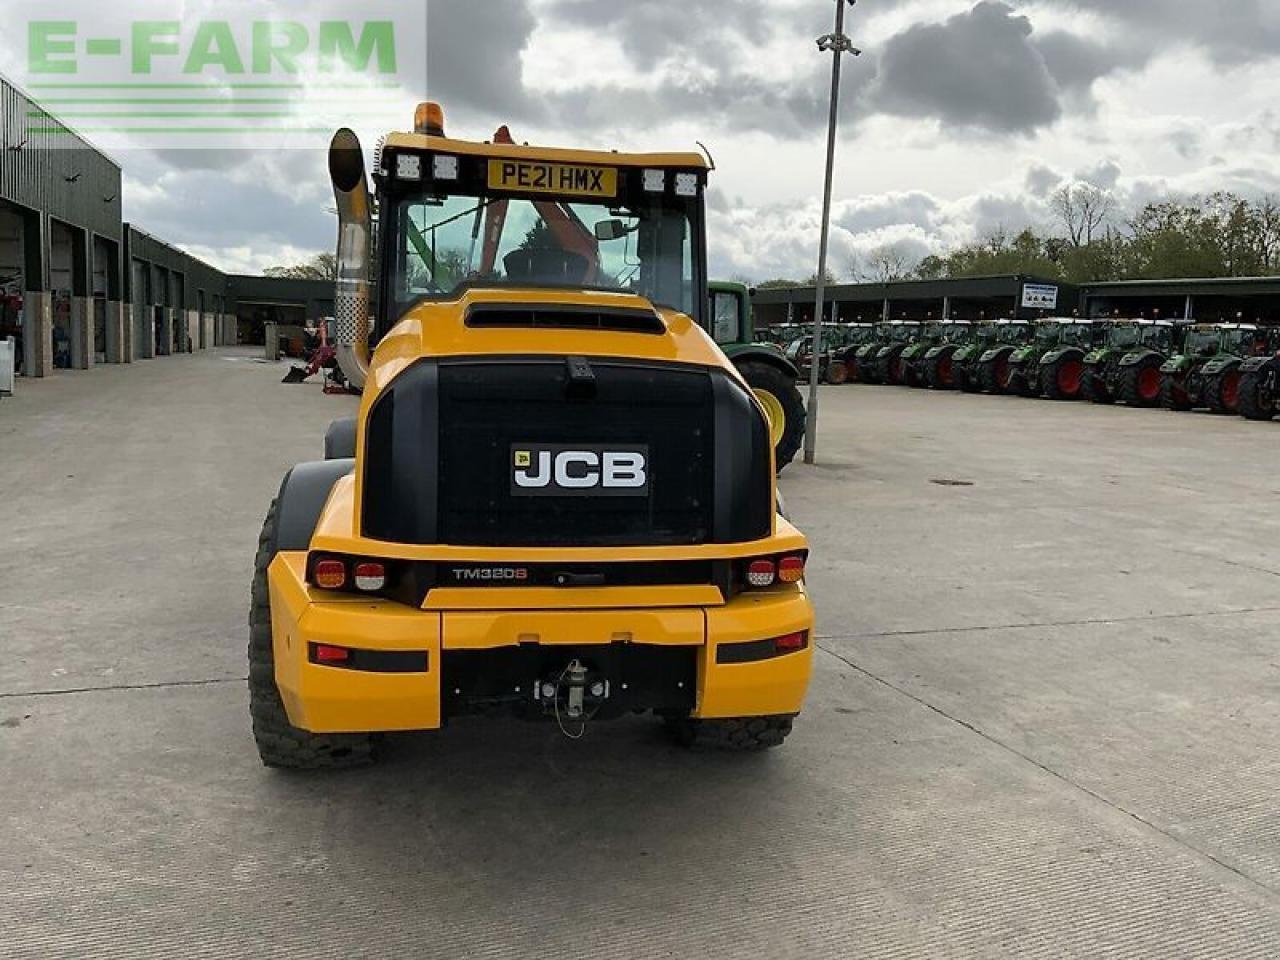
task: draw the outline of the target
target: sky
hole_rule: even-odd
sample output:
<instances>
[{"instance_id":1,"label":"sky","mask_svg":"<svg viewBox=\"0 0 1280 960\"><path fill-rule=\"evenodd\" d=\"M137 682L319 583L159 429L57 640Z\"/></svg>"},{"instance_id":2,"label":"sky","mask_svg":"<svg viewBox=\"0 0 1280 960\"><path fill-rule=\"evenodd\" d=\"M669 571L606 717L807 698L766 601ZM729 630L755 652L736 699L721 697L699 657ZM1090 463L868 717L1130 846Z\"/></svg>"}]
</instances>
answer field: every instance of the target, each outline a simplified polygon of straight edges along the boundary
<instances>
[{"instance_id":1,"label":"sky","mask_svg":"<svg viewBox=\"0 0 1280 960\"><path fill-rule=\"evenodd\" d=\"M1049 196L1063 184L1084 180L1115 191L1122 212L1154 199L1227 189L1251 196L1280 191L1280 4L1273 0L1052 0L863 0L847 9L846 31L863 55L845 58L835 178L831 270L846 278L869 250L892 244L915 258L1002 230L1053 229ZM702 140L717 163L708 199L712 275L753 280L809 276L816 270L831 56L818 53L814 39L832 29L835 0L426 0L425 92L445 106L449 135L483 140L505 122L519 140L559 146L684 150ZM323 139L302 149L237 150L125 149L113 153L125 169L125 218L226 270L249 271L302 260L335 244ZM370 146L402 109L408 126L416 90L351 108L350 121Z\"/></svg>"}]
</instances>

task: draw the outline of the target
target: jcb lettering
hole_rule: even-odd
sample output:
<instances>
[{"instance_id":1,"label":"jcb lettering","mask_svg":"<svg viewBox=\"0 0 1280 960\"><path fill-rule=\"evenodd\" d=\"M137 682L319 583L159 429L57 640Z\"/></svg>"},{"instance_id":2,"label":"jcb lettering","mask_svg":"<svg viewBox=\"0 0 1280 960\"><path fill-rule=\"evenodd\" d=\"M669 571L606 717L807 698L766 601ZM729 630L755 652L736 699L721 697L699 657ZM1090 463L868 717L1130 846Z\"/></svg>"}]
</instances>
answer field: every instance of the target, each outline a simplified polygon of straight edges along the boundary
<instances>
[{"instance_id":1,"label":"jcb lettering","mask_svg":"<svg viewBox=\"0 0 1280 960\"><path fill-rule=\"evenodd\" d=\"M511 491L513 495L588 496L641 496L648 493L648 449L584 449L555 446L517 445L512 447Z\"/></svg>"}]
</instances>

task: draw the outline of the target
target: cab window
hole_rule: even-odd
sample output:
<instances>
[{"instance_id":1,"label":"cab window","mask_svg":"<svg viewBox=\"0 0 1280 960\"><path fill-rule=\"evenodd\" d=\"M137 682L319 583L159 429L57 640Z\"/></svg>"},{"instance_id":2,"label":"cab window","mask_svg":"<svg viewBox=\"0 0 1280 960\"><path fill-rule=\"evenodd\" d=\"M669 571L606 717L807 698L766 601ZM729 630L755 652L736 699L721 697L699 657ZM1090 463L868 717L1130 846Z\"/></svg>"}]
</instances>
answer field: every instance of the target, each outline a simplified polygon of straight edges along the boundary
<instances>
[{"instance_id":1,"label":"cab window","mask_svg":"<svg viewBox=\"0 0 1280 960\"><path fill-rule=\"evenodd\" d=\"M724 291L717 291L712 294L713 339L720 344L737 342L741 335L740 322L741 299L739 293Z\"/></svg>"}]
</instances>

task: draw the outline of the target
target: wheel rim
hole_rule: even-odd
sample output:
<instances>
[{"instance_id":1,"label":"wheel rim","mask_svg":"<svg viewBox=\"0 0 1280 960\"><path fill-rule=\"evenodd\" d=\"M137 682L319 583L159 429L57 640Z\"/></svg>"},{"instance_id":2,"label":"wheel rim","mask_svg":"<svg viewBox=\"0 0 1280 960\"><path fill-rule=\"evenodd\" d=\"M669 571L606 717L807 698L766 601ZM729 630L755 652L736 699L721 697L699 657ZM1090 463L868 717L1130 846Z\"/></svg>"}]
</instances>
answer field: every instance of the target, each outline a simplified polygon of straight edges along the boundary
<instances>
[{"instance_id":1,"label":"wheel rim","mask_svg":"<svg viewBox=\"0 0 1280 960\"><path fill-rule=\"evenodd\" d=\"M938 367L938 380L944 386L952 386L954 383L954 375L953 360L948 357L940 361Z\"/></svg>"},{"instance_id":2,"label":"wheel rim","mask_svg":"<svg viewBox=\"0 0 1280 960\"><path fill-rule=\"evenodd\" d=\"M786 430L786 413L781 401L771 392L761 389L754 389L753 392L763 407L765 411L769 426L771 441L775 447L781 442Z\"/></svg>"},{"instance_id":3,"label":"wheel rim","mask_svg":"<svg viewBox=\"0 0 1280 960\"><path fill-rule=\"evenodd\" d=\"M901 358L897 358L892 361L890 369L890 376L893 381L901 381L903 372L903 363Z\"/></svg>"},{"instance_id":4,"label":"wheel rim","mask_svg":"<svg viewBox=\"0 0 1280 960\"><path fill-rule=\"evenodd\" d=\"M1161 382L1161 375L1157 367L1148 367L1139 372L1137 385L1140 398L1145 401L1153 401L1159 397Z\"/></svg>"},{"instance_id":5,"label":"wheel rim","mask_svg":"<svg viewBox=\"0 0 1280 960\"><path fill-rule=\"evenodd\" d=\"M1007 359L1002 358L996 362L995 373L996 384L1002 389L1008 389L1012 375L1012 369Z\"/></svg>"},{"instance_id":6,"label":"wheel rim","mask_svg":"<svg viewBox=\"0 0 1280 960\"><path fill-rule=\"evenodd\" d=\"M1057 377L1059 390L1066 396L1076 396L1080 391L1084 369L1083 364L1078 361L1069 361L1060 367Z\"/></svg>"},{"instance_id":7,"label":"wheel rim","mask_svg":"<svg viewBox=\"0 0 1280 960\"><path fill-rule=\"evenodd\" d=\"M828 369L828 378L829 382L835 385L840 385L846 383L848 379L848 371L847 367L843 362L833 361Z\"/></svg>"},{"instance_id":8,"label":"wheel rim","mask_svg":"<svg viewBox=\"0 0 1280 960\"><path fill-rule=\"evenodd\" d=\"M860 379L858 364L856 360L851 360L846 365L849 380L856 380Z\"/></svg>"},{"instance_id":9,"label":"wheel rim","mask_svg":"<svg viewBox=\"0 0 1280 960\"><path fill-rule=\"evenodd\" d=\"M1222 387L1222 401L1227 410L1233 412L1237 410L1239 400L1241 376L1238 371L1232 371L1224 376Z\"/></svg>"}]
</instances>

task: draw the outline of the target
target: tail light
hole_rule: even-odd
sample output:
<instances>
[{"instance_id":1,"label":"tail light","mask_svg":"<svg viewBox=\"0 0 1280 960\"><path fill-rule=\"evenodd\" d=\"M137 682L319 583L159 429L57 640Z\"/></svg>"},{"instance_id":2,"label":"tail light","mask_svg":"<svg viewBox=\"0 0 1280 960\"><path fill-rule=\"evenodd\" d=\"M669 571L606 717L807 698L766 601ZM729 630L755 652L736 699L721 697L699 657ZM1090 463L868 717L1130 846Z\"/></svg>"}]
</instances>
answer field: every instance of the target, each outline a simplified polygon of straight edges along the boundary
<instances>
[{"instance_id":1,"label":"tail light","mask_svg":"<svg viewBox=\"0 0 1280 960\"><path fill-rule=\"evenodd\" d=\"M343 591L357 591L363 593L381 593L387 588L389 581L387 562L369 558L322 554L311 554L308 561L308 582L324 590Z\"/></svg>"},{"instance_id":2,"label":"tail light","mask_svg":"<svg viewBox=\"0 0 1280 960\"><path fill-rule=\"evenodd\" d=\"M799 552L787 554L749 559L741 568L741 582L749 589L758 589L770 587L777 583L794 584L803 579L807 553Z\"/></svg>"},{"instance_id":3,"label":"tail light","mask_svg":"<svg viewBox=\"0 0 1280 960\"><path fill-rule=\"evenodd\" d=\"M354 571L354 581L357 589L364 592L375 592L381 590L386 584L386 571L383 563L372 561L362 561L356 563Z\"/></svg>"},{"instance_id":4,"label":"tail light","mask_svg":"<svg viewBox=\"0 0 1280 960\"><path fill-rule=\"evenodd\" d=\"M313 644L311 650L313 662L324 664L339 664L348 662L350 658L350 652L347 648L324 644Z\"/></svg>"},{"instance_id":5,"label":"tail light","mask_svg":"<svg viewBox=\"0 0 1280 960\"><path fill-rule=\"evenodd\" d=\"M758 559L750 562L747 567L746 581L749 586L759 588L771 586L775 582L776 572L775 562L771 559Z\"/></svg>"},{"instance_id":6,"label":"tail light","mask_svg":"<svg viewBox=\"0 0 1280 960\"><path fill-rule=\"evenodd\" d=\"M346 585L347 577L346 563L340 559L326 558L315 561L312 570L312 577L316 585L325 589L336 590L341 589Z\"/></svg>"}]
</instances>

